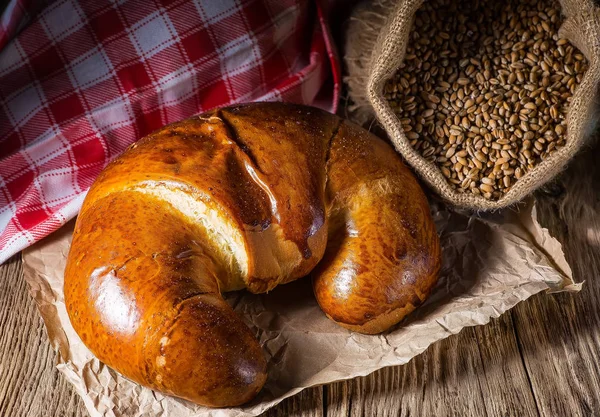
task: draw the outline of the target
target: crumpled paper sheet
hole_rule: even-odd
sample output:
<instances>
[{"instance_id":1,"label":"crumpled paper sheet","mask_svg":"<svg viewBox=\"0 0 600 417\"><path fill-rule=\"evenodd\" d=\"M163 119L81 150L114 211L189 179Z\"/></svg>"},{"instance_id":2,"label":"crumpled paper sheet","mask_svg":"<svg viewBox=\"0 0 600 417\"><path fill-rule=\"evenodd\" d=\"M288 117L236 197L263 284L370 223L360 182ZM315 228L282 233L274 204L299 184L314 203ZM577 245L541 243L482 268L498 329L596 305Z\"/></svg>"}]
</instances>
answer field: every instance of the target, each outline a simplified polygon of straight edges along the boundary
<instances>
[{"instance_id":1,"label":"crumpled paper sheet","mask_svg":"<svg viewBox=\"0 0 600 417\"><path fill-rule=\"evenodd\" d=\"M255 416L307 387L366 375L384 367L406 363L435 342L457 333L465 327L485 324L530 296L541 291L578 291L581 284L575 284L559 243L537 223L534 204L530 202L519 208L481 217L448 211L441 204L433 203L432 208L443 248L443 265L439 283L428 300L402 323L385 334L374 336L363 335L345 330L326 318L314 300L309 278L279 287L267 295L253 295L244 291L228 294L226 298L257 335L268 359L268 382L257 398L243 407L224 409L210 409L160 394L130 381L103 364L84 346L69 322L63 299L63 275L73 227L73 222L23 253L25 279L45 321L50 341L58 352L58 368L80 393L91 416L169 416L173 417L208 416Z\"/></svg>"}]
</instances>

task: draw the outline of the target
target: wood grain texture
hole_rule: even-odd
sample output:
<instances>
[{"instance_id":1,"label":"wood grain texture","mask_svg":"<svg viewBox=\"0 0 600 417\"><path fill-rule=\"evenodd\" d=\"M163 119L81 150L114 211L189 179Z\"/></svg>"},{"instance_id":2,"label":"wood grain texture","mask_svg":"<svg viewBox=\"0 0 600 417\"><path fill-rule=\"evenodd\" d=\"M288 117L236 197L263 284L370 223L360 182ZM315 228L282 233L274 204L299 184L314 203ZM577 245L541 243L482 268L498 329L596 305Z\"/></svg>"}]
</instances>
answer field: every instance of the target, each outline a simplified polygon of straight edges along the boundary
<instances>
[{"instance_id":1,"label":"wood grain texture","mask_svg":"<svg viewBox=\"0 0 600 417\"><path fill-rule=\"evenodd\" d=\"M323 417L327 415L324 405L324 393L325 387L314 387L303 391L296 395L285 400L277 406L269 410L263 414L266 417Z\"/></svg>"},{"instance_id":2,"label":"wood grain texture","mask_svg":"<svg viewBox=\"0 0 600 417\"><path fill-rule=\"evenodd\" d=\"M505 315L480 328L467 328L460 333L433 345L423 354L403 366L384 369L366 377L334 384L327 387L327 404L328 416L501 416L537 416L538 412L532 395L514 334L510 315Z\"/></svg>"},{"instance_id":3,"label":"wood grain texture","mask_svg":"<svg viewBox=\"0 0 600 417\"><path fill-rule=\"evenodd\" d=\"M538 194L541 220L563 244L567 259L572 267L575 277L586 282L580 294L559 294L547 297L539 296L519 305L512 312L516 331L537 404L541 414L583 416L600 414L600 193L600 167L597 161L599 146L597 144L579 155L562 177Z\"/></svg>"},{"instance_id":4,"label":"wood grain texture","mask_svg":"<svg viewBox=\"0 0 600 417\"><path fill-rule=\"evenodd\" d=\"M525 371L516 336L513 330L513 322L511 314L504 314L499 319L491 321L488 325L479 327L473 329L477 339L483 371L477 373L486 406L486 414L490 416L538 416L538 410L530 386L529 379Z\"/></svg>"},{"instance_id":5,"label":"wood grain texture","mask_svg":"<svg viewBox=\"0 0 600 417\"><path fill-rule=\"evenodd\" d=\"M459 335L451 337L430 347L427 351L404 366L387 368L363 378L332 384L328 392L328 415L335 416L445 416L485 416L485 404L476 374L482 368L472 329L467 329Z\"/></svg>"},{"instance_id":6,"label":"wood grain texture","mask_svg":"<svg viewBox=\"0 0 600 417\"><path fill-rule=\"evenodd\" d=\"M266 413L268 417L283 416L490 416L587 416L600 414L600 168L595 161L596 149L589 149L578 157L560 179L537 194L541 220L563 244L567 258L577 278L587 282L580 294L537 295L522 303L508 313L484 326L469 328L434 345L407 365L383 369L368 376L305 390ZM0 416L87 416L81 401L54 367L55 357L33 301L27 292L19 259L15 257L0 267Z\"/></svg>"},{"instance_id":7,"label":"wood grain texture","mask_svg":"<svg viewBox=\"0 0 600 417\"><path fill-rule=\"evenodd\" d=\"M69 384L55 368L55 354L49 343L44 325L33 300L27 291L26 283L22 275L22 266L20 256L16 255L0 267L0 416L60 416L79 417L88 415L82 401Z\"/></svg>"}]
</instances>

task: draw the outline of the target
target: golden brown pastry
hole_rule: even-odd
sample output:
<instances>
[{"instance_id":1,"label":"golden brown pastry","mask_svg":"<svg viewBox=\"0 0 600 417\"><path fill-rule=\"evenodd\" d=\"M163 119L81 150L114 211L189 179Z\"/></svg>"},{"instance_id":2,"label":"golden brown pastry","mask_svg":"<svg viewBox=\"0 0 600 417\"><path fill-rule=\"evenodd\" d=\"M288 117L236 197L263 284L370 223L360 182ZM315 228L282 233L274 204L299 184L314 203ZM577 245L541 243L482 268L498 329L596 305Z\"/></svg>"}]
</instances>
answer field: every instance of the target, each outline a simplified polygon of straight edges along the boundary
<instances>
[{"instance_id":1,"label":"golden brown pastry","mask_svg":"<svg viewBox=\"0 0 600 417\"><path fill-rule=\"evenodd\" d=\"M327 316L342 326L354 331L371 334L383 332L399 321L425 300L437 280L440 266L440 245L427 201L417 181L390 146L359 127L344 121L331 143L327 167L327 191L329 232L326 254L313 273L313 286L318 303Z\"/></svg>"},{"instance_id":2,"label":"golden brown pastry","mask_svg":"<svg viewBox=\"0 0 600 417\"><path fill-rule=\"evenodd\" d=\"M362 333L382 332L403 318L425 299L436 281L440 263L439 243L425 197L415 179L390 147L362 129L325 112L304 106L266 103L225 108L172 124L138 141L103 171L88 193L77 221L65 274L65 299L71 322L82 340L101 361L142 385L207 406L235 406L251 400L266 382L266 364L261 348L250 330L222 298L220 293L245 288L257 294L308 274L313 270L315 295L324 312L340 325Z\"/></svg>"}]
</instances>

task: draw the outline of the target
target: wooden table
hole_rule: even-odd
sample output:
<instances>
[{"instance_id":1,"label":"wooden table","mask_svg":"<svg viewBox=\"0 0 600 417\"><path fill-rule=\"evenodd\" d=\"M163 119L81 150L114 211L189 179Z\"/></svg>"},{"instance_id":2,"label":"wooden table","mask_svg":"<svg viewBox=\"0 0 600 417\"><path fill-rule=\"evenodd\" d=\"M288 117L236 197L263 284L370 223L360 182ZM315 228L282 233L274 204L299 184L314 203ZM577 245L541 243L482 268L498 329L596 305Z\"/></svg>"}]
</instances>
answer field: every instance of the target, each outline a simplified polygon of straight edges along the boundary
<instances>
[{"instance_id":1,"label":"wooden table","mask_svg":"<svg viewBox=\"0 0 600 417\"><path fill-rule=\"evenodd\" d=\"M600 166L595 159L596 149L592 148L580 155L561 179L537 195L542 221L564 245L567 257L578 280L587 280L580 294L536 295L485 326L469 328L434 345L407 365L384 369L366 377L306 390L269 411L268 416L565 416L600 415L600 184ZM55 368L55 355L48 342L44 326L22 277L20 257L16 256L0 267L0 416L87 416L81 400Z\"/></svg>"}]
</instances>

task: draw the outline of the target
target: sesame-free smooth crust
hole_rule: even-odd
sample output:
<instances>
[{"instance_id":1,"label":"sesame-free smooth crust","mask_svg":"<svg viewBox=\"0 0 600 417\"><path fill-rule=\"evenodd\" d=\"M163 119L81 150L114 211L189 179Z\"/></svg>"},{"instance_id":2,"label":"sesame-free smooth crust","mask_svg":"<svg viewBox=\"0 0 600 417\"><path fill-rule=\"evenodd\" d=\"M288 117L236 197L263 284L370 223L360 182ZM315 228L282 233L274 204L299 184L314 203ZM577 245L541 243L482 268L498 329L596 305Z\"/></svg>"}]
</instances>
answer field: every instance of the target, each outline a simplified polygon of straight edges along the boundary
<instances>
[{"instance_id":1,"label":"sesame-free smooth crust","mask_svg":"<svg viewBox=\"0 0 600 417\"><path fill-rule=\"evenodd\" d=\"M257 294L312 273L315 295L323 311L335 322L352 330L367 333L382 332L398 322L426 298L437 279L440 262L439 242L425 197L414 177L387 144L360 128L320 110L302 106L269 103L231 107L204 114L165 127L134 144L101 173L87 195L76 224L65 273L65 301L71 322L81 339L99 359L127 377L147 387L211 407L236 406L251 400L266 382L266 362L259 343L244 322L223 299L220 293L245 288Z\"/></svg>"}]
</instances>

